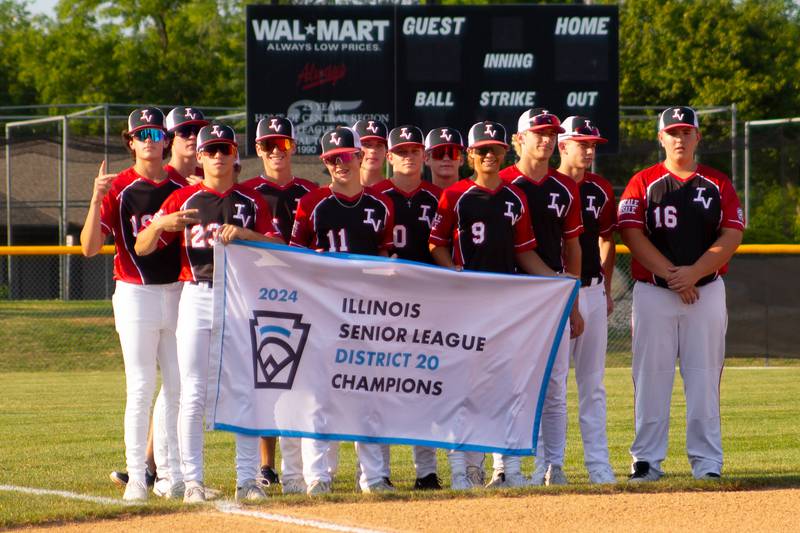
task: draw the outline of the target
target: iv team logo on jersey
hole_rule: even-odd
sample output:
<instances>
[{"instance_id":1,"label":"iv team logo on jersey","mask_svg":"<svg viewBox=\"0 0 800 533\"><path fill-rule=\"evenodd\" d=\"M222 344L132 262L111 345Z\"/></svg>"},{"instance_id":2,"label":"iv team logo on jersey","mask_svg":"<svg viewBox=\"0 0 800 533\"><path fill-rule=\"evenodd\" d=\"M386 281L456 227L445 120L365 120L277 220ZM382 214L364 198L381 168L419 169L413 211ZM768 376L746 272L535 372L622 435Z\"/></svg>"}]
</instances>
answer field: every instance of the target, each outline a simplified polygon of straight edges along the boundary
<instances>
[{"instance_id":1,"label":"iv team logo on jersey","mask_svg":"<svg viewBox=\"0 0 800 533\"><path fill-rule=\"evenodd\" d=\"M254 385L255 389L291 389L308 336L311 324L302 322L302 314L267 311L253 311L253 317L250 321L252 346Z\"/></svg>"}]
</instances>

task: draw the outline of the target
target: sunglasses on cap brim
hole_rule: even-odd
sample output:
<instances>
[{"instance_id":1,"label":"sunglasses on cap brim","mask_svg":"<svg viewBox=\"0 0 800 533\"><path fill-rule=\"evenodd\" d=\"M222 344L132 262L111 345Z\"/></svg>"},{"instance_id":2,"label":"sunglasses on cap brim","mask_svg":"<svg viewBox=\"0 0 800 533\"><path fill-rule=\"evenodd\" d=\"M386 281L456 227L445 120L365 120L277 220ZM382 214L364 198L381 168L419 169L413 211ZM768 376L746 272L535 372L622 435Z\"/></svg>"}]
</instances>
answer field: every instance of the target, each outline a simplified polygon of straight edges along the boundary
<instances>
[{"instance_id":1,"label":"sunglasses on cap brim","mask_svg":"<svg viewBox=\"0 0 800 533\"><path fill-rule=\"evenodd\" d=\"M455 145L440 145L442 146L437 146L428 151L432 159L437 160L441 160L447 157L452 160L457 160L461 156L462 152L462 147Z\"/></svg>"},{"instance_id":2,"label":"sunglasses on cap brim","mask_svg":"<svg viewBox=\"0 0 800 533\"><path fill-rule=\"evenodd\" d=\"M356 152L347 152L325 156L321 157L322 161L327 165L348 164L359 156L360 152L354 151Z\"/></svg>"},{"instance_id":3,"label":"sunglasses on cap brim","mask_svg":"<svg viewBox=\"0 0 800 533\"><path fill-rule=\"evenodd\" d=\"M550 114L541 114L535 116L531 118L529 123L530 127L545 126L552 126L555 128L560 128L560 121L557 116Z\"/></svg>"},{"instance_id":4,"label":"sunglasses on cap brim","mask_svg":"<svg viewBox=\"0 0 800 533\"><path fill-rule=\"evenodd\" d=\"M165 137L165 133L163 130L156 128L144 128L133 133L132 137L142 142L144 142L149 139L153 142L158 142L163 141Z\"/></svg>"},{"instance_id":5,"label":"sunglasses on cap brim","mask_svg":"<svg viewBox=\"0 0 800 533\"><path fill-rule=\"evenodd\" d=\"M263 150L267 152L272 152L276 148L282 152L287 152L291 150L293 146L293 142L292 139L283 137L284 138L275 138L265 139L258 142L258 144L261 148Z\"/></svg>"},{"instance_id":6,"label":"sunglasses on cap brim","mask_svg":"<svg viewBox=\"0 0 800 533\"><path fill-rule=\"evenodd\" d=\"M212 156L216 155L218 153L227 156L232 154L234 150L234 145L227 143L214 143L203 146L200 151Z\"/></svg>"}]
</instances>

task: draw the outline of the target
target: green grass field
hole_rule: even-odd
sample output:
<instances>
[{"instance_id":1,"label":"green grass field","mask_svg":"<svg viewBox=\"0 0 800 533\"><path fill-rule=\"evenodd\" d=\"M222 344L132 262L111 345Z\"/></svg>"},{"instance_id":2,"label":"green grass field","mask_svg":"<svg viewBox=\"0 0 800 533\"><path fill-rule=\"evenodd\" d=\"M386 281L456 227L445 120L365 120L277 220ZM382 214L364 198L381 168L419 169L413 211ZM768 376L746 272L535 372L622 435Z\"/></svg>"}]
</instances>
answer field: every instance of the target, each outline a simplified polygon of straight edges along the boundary
<instances>
[{"instance_id":1,"label":"green grass field","mask_svg":"<svg viewBox=\"0 0 800 533\"><path fill-rule=\"evenodd\" d=\"M4 339L0 351L0 485L54 489L119 499L122 491L108 480L109 471L124 467L122 424L124 404L124 377L114 328L102 312L104 303L48 303L14 302L0 304L0 314ZM524 489L517 492L532 493L706 490L742 490L752 488L800 487L800 427L797 423L797 399L800 395L800 368L796 360L772 361L770 368L763 368L764 359L729 360L722 384L723 443L726 455L725 478L721 485L692 481L685 453L684 403L680 378L675 379L669 456L664 465L668 475L659 483L643 486L594 487L587 485L577 421L576 389L571 375L569 393L569 429L566 470L571 483L567 487ZM164 513L185 509L181 504L152 498L146 506L127 507L76 501L50 496L35 496L0 490L0 528L55 522L81 520L135 513ZM613 467L621 480L629 466L628 450L633 434L632 386L627 354L612 354L607 372L609 443ZM234 489L233 437L224 433L206 434L206 482L232 497ZM409 490L414 478L409 447L392 448L393 480L401 492L381 497L402 499L476 497L489 493L474 491L467 495L448 492L419 494ZM354 454L352 444L342 444L340 471L330 501L354 501L363 497L353 493ZM304 497L286 498L277 494L266 507L279 503L310 505ZM444 452L439 453L440 476L447 483L449 476ZM530 473L532 458L524 461L524 470Z\"/></svg>"}]
</instances>

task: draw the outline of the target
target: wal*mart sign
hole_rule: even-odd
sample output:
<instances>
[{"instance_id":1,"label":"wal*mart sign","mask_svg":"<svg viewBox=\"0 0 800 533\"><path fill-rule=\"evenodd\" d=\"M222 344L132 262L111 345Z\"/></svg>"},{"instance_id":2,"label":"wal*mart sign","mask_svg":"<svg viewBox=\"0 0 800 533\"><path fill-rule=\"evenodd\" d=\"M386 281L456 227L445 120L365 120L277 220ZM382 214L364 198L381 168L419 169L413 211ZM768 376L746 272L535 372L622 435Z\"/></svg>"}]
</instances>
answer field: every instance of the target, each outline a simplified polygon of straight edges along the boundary
<instances>
[{"instance_id":1,"label":"wal*mart sign","mask_svg":"<svg viewBox=\"0 0 800 533\"><path fill-rule=\"evenodd\" d=\"M556 349L564 336L569 307L577 292L577 282L568 279L458 272L410 262L371 257L325 254L262 243L238 242L215 248L214 320L206 419L210 428L256 435L298 436L325 439L428 445L444 448L529 455L535 451L543 400Z\"/></svg>"},{"instance_id":2,"label":"wal*mart sign","mask_svg":"<svg viewBox=\"0 0 800 533\"><path fill-rule=\"evenodd\" d=\"M318 154L320 135L340 124L351 125L359 119L379 119L391 127L400 124L414 124L426 130L446 124L465 132L476 121L489 119L503 123L512 132L520 114L532 107L544 107L563 118L572 114L590 117L609 140L602 150L616 151L618 135L618 10L616 6L490 5L462 6L286 6L252 5L247 6L247 83L248 149L252 149L257 121L267 115L287 115L296 125L298 154Z\"/></svg>"}]
</instances>

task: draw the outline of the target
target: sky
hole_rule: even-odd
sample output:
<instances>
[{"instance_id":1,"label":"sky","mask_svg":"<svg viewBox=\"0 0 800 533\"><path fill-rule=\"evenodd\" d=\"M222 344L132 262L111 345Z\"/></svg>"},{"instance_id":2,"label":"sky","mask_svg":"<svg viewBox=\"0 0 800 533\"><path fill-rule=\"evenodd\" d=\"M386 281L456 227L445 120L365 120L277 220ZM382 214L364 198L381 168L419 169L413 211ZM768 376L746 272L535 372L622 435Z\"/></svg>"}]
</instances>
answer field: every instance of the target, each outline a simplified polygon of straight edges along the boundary
<instances>
[{"instance_id":1,"label":"sky","mask_svg":"<svg viewBox=\"0 0 800 533\"><path fill-rule=\"evenodd\" d=\"M29 3L29 12L36 14L41 14L52 15L54 8L58 1L59 0L34 0Z\"/></svg>"}]
</instances>

